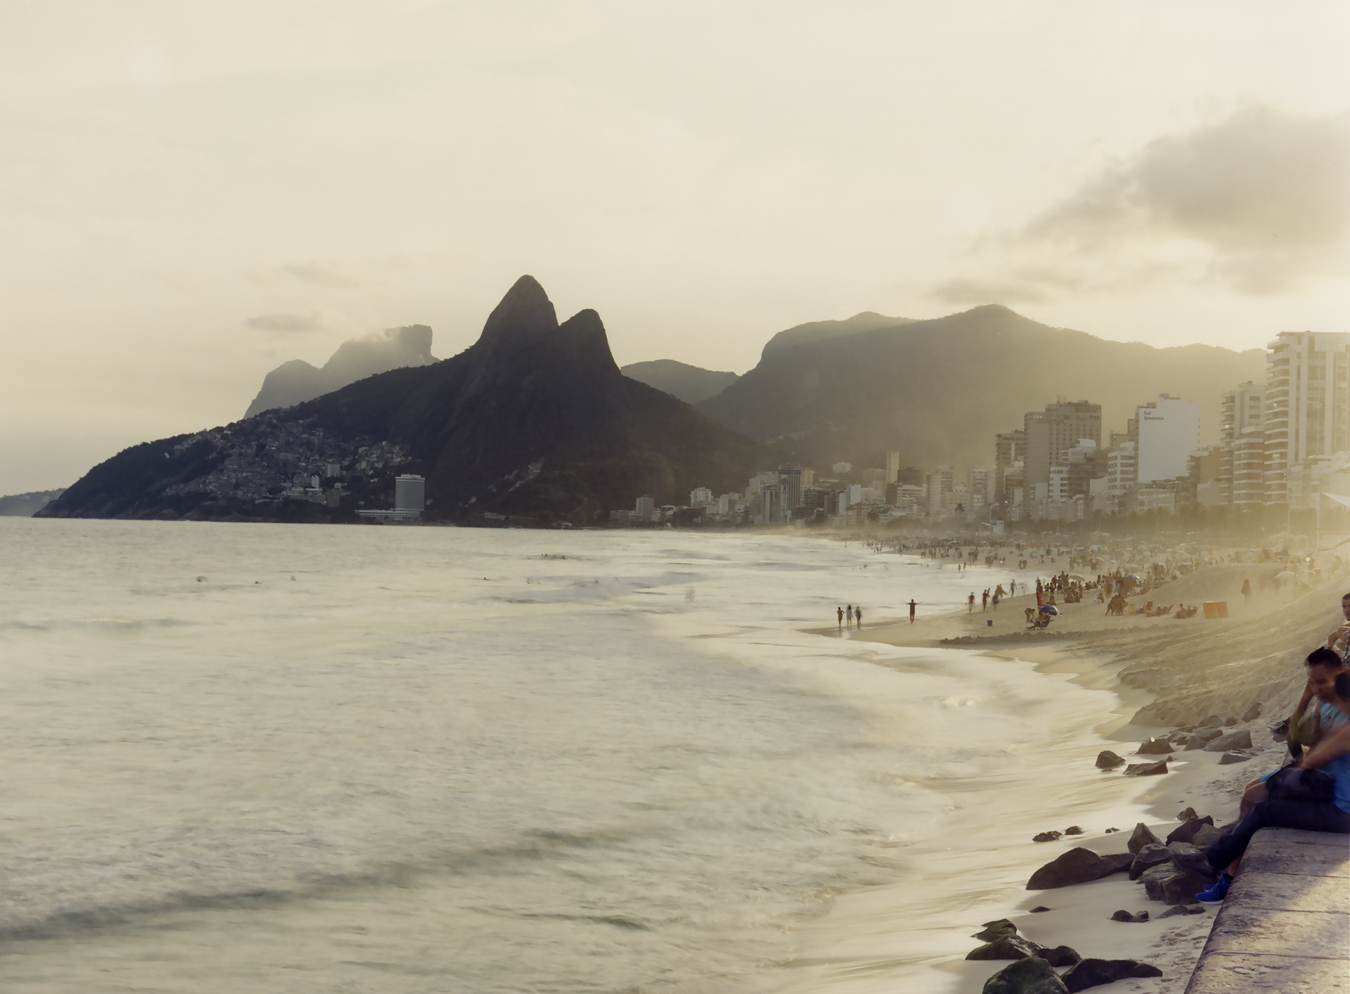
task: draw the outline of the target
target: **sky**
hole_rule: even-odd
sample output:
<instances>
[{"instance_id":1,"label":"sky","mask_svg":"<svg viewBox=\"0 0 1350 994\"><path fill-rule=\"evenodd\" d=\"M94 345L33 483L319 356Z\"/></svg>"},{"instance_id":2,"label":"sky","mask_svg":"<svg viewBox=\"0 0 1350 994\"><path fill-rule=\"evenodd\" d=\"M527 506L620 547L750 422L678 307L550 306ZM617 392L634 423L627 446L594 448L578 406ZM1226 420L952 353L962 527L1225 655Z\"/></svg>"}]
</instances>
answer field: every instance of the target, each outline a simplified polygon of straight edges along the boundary
<instances>
[{"instance_id":1,"label":"sky","mask_svg":"<svg viewBox=\"0 0 1350 994\"><path fill-rule=\"evenodd\" d=\"M320 365L343 340L403 324L430 324L440 358L473 344L490 309L522 273L539 278L564 318L587 306L599 311L620 364L663 357L743 373L777 330L866 310L921 319L1000 302L1036 320L1120 340L1260 349L1280 330L1350 331L1350 6L1342 2L884 2L441 2L0 0L0 494L65 486L122 447L239 419L269 369L296 357Z\"/></svg>"}]
</instances>

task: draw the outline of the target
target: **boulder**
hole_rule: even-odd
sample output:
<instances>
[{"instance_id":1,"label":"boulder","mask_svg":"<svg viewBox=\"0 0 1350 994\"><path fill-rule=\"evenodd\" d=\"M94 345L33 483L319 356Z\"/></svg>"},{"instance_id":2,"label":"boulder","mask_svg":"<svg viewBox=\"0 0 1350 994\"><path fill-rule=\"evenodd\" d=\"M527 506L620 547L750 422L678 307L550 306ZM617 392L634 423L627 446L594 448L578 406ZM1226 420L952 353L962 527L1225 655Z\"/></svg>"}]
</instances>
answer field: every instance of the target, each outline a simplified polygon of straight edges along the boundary
<instances>
[{"instance_id":1,"label":"boulder","mask_svg":"<svg viewBox=\"0 0 1350 994\"><path fill-rule=\"evenodd\" d=\"M1181 869L1171 862L1155 866L1145 871L1141 878L1145 886L1149 899L1160 901L1170 905L1195 903L1196 894L1212 882L1196 873Z\"/></svg>"},{"instance_id":2,"label":"boulder","mask_svg":"<svg viewBox=\"0 0 1350 994\"><path fill-rule=\"evenodd\" d=\"M1030 909L1030 913L1041 913L1046 912L1051 910L1050 908L1042 905L1039 905Z\"/></svg>"},{"instance_id":3,"label":"boulder","mask_svg":"<svg viewBox=\"0 0 1350 994\"><path fill-rule=\"evenodd\" d=\"M1191 728L1174 730L1166 736L1167 740L1175 745L1180 744L1184 744L1190 738Z\"/></svg>"},{"instance_id":4,"label":"boulder","mask_svg":"<svg viewBox=\"0 0 1350 994\"><path fill-rule=\"evenodd\" d=\"M1223 724L1223 720L1218 714L1212 714L1204 718L1200 723L1200 727L1221 727Z\"/></svg>"},{"instance_id":5,"label":"boulder","mask_svg":"<svg viewBox=\"0 0 1350 994\"><path fill-rule=\"evenodd\" d=\"M1201 850L1205 849L1216 842L1222 836L1223 832L1220 828L1213 826L1205 825L1196 831L1192 839L1192 844Z\"/></svg>"},{"instance_id":6,"label":"boulder","mask_svg":"<svg viewBox=\"0 0 1350 994\"><path fill-rule=\"evenodd\" d=\"M1166 774L1168 771L1166 759L1159 762L1135 764L1130 764L1123 773L1127 776L1145 776Z\"/></svg>"},{"instance_id":7,"label":"boulder","mask_svg":"<svg viewBox=\"0 0 1350 994\"><path fill-rule=\"evenodd\" d=\"M1224 727L1231 727L1236 726L1239 722L1238 718L1234 716L1229 716L1224 721Z\"/></svg>"},{"instance_id":8,"label":"boulder","mask_svg":"<svg viewBox=\"0 0 1350 994\"><path fill-rule=\"evenodd\" d=\"M1165 846L1160 843L1145 846L1135 857L1131 864L1129 871L1129 879L1138 880L1146 870L1158 865L1171 862L1173 853Z\"/></svg>"},{"instance_id":9,"label":"boulder","mask_svg":"<svg viewBox=\"0 0 1350 994\"><path fill-rule=\"evenodd\" d=\"M1204 905L1198 904L1181 904L1169 908L1158 916L1159 919L1181 915L1191 915L1204 914L1205 910Z\"/></svg>"},{"instance_id":10,"label":"boulder","mask_svg":"<svg viewBox=\"0 0 1350 994\"><path fill-rule=\"evenodd\" d=\"M1046 831L1033 836L1033 842L1043 842L1054 841L1060 838L1062 833L1058 831Z\"/></svg>"},{"instance_id":11,"label":"boulder","mask_svg":"<svg viewBox=\"0 0 1350 994\"><path fill-rule=\"evenodd\" d=\"M965 960L1018 960L1030 957L1036 957L1045 951L1043 947L1020 936L1014 935L1006 935L1000 938L978 947L966 955Z\"/></svg>"},{"instance_id":12,"label":"boulder","mask_svg":"<svg viewBox=\"0 0 1350 994\"><path fill-rule=\"evenodd\" d=\"M1196 853L1202 852L1202 849L1193 843L1187 843L1178 841L1167 844L1166 848L1173 854L1178 855ZM1212 826L1203 826L1207 828Z\"/></svg>"},{"instance_id":13,"label":"boulder","mask_svg":"<svg viewBox=\"0 0 1350 994\"><path fill-rule=\"evenodd\" d=\"M1040 957L1054 967L1070 966L1079 962L1083 958L1073 949L1065 945L1061 945L1044 951Z\"/></svg>"},{"instance_id":14,"label":"boulder","mask_svg":"<svg viewBox=\"0 0 1350 994\"><path fill-rule=\"evenodd\" d=\"M1125 910L1119 910L1111 915L1111 920L1120 922L1135 923L1147 922L1149 919L1149 913L1145 911L1135 914L1129 912Z\"/></svg>"},{"instance_id":15,"label":"boulder","mask_svg":"<svg viewBox=\"0 0 1350 994\"><path fill-rule=\"evenodd\" d=\"M1196 873L1189 871L1182 871L1162 882L1163 902L1169 905L1194 904L1198 893L1210 886L1213 881Z\"/></svg>"},{"instance_id":16,"label":"boulder","mask_svg":"<svg viewBox=\"0 0 1350 994\"><path fill-rule=\"evenodd\" d=\"M1253 721L1260 717L1262 709L1261 703L1257 702L1252 704L1244 713L1242 717L1242 721L1247 722Z\"/></svg>"},{"instance_id":17,"label":"boulder","mask_svg":"<svg viewBox=\"0 0 1350 994\"><path fill-rule=\"evenodd\" d=\"M1106 859L1088 849L1077 847L1062 854L1054 860L1035 871L1025 887L1029 890L1050 889L1095 880L1110 875L1119 869L1115 861Z\"/></svg>"},{"instance_id":18,"label":"boulder","mask_svg":"<svg viewBox=\"0 0 1350 994\"><path fill-rule=\"evenodd\" d=\"M1009 965L992 976L984 984L981 994L1067 994L1068 989L1047 961L1038 957L1031 957Z\"/></svg>"},{"instance_id":19,"label":"boulder","mask_svg":"<svg viewBox=\"0 0 1350 994\"><path fill-rule=\"evenodd\" d=\"M1198 817L1198 816L1193 807L1188 806L1176 816L1179 822L1185 822Z\"/></svg>"},{"instance_id":20,"label":"boulder","mask_svg":"<svg viewBox=\"0 0 1350 994\"><path fill-rule=\"evenodd\" d=\"M1115 833L1121 831L1117 828L1113 827L1109 827L1104 830L1104 834L1110 834Z\"/></svg>"},{"instance_id":21,"label":"boulder","mask_svg":"<svg viewBox=\"0 0 1350 994\"><path fill-rule=\"evenodd\" d=\"M1079 826L1074 825L1067 828L1064 832L1064 836L1074 836L1083 834L1083 829Z\"/></svg>"},{"instance_id":22,"label":"boulder","mask_svg":"<svg viewBox=\"0 0 1350 994\"><path fill-rule=\"evenodd\" d=\"M1099 754L1096 760L1096 766L1101 769L1113 769L1125 763L1124 759L1113 752L1109 750L1103 750Z\"/></svg>"},{"instance_id":23,"label":"boulder","mask_svg":"<svg viewBox=\"0 0 1350 994\"><path fill-rule=\"evenodd\" d=\"M1166 738L1161 738L1151 737L1149 740L1141 744L1137 750L1137 754L1152 755L1160 755L1169 754L1174 751L1171 743Z\"/></svg>"},{"instance_id":24,"label":"boulder","mask_svg":"<svg viewBox=\"0 0 1350 994\"><path fill-rule=\"evenodd\" d=\"M1217 725L1203 725L1199 727L1192 733L1191 738L1195 739L1197 738L1206 743L1223 735L1224 734L1223 727Z\"/></svg>"},{"instance_id":25,"label":"boulder","mask_svg":"<svg viewBox=\"0 0 1350 994\"><path fill-rule=\"evenodd\" d=\"M1223 752L1236 749L1252 749L1252 742L1250 730L1244 729L1236 731L1223 734L1209 742L1204 747L1205 751L1216 752Z\"/></svg>"},{"instance_id":26,"label":"boulder","mask_svg":"<svg viewBox=\"0 0 1350 994\"><path fill-rule=\"evenodd\" d=\"M1114 869L1109 872L1119 872L1128 870L1134 860L1134 854L1127 853L1109 854L1103 854L1102 859L1114 864Z\"/></svg>"},{"instance_id":27,"label":"boulder","mask_svg":"<svg viewBox=\"0 0 1350 994\"><path fill-rule=\"evenodd\" d=\"M1137 854L1147 845L1161 845L1161 840L1143 823L1138 822L1127 843L1128 850L1133 854Z\"/></svg>"},{"instance_id":28,"label":"boulder","mask_svg":"<svg viewBox=\"0 0 1350 994\"><path fill-rule=\"evenodd\" d=\"M1156 977L1162 976L1162 971L1155 967L1132 960L1105 960L1089 958L1083 960L1064 973L1060 979L1070 994L1096 986L1112 983L1122 979Z\"/></svg>"},{"instance_id":29,"label":"boulder","mask_svg":"<svg viewBox=\"0 0 1350 994\"><path fill-rule=\"evenodd\" d=\"M1203 818L1192 818L1174 830L1168 835L1166 840L1168 844L1175 842L1184 842L1189 843L1193 841L1196 832L1204 825L1213 826L1213 819L1211 815Z\"/></svg>"},{"instance_id":30,"label":"boulder","mask_svg":"<svg viewBox=\"0 0 1350 994\"><path fill-rule=\"evenodd\" d=\"M1015 935L1018 930L1014 923L1006 918L985 923L981 931L971 936L984 942L991 942L1009 935Z\"/></svg>"},{"instance_id":31,"label":"boulder","mask_svg":"<svg viewBox=\"0 0 1350 994\"><path fill-rule=\"evenodd\" d=\"M1219 760L1219 765L1230 765L1245 762L1252 758L1249 753L1238 751L1228 751L1223 753Z\"/></svg>"}]
</instances>

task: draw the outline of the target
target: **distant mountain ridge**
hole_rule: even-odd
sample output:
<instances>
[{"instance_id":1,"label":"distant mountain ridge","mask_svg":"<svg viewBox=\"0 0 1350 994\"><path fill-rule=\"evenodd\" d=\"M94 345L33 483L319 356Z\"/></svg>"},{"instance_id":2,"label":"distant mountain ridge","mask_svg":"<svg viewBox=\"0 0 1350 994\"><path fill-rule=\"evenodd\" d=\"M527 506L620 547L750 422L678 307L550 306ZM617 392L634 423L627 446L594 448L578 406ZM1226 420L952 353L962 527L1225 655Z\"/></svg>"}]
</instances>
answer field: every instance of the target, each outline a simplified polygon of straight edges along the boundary
<instances>
[{"instance_id":1,"label":"distant mountain ridge","mask_svg":"<svg viewBox=\"0 0 1350 994\"><path fill-rule=\"evenodd\" d=\"M426 366L400 368L373 375L295 407L273 411L222 428L136 446L95 467L41 513L50 517L282 518L337 521L356 517L351 506L334 509L284 499L283 487L309 486L313 476L344 479L349 496L392 498L393 473L416 472L426 476L431 517L469 521L485 511L546 522L594 523L607 520L609 510L631 509L637 496L650 495L660 503L686 503L690 489L705 485L719 491L739 489L750 474L770 465L771 451L724 428L675 397L623 376L613 360L604 326L594 310L583 310L561 325L543 288L528 275L517 282L488 317L478 342L457 356Z\"/></svg>"},{"instance_id":2,"label":"distant mountain ridge","mask_svg":"<svg viewBox=\"0 0 1350 994\"><path fill-rule=\"evenodd\" d=\"M291 360L272 370L265 377L259 392L246 411L244 417L252 417L267 410L289 407L310 400L368 376L397 368L428 365L436 361L430 351L433 335L431 327L422 324L386 329L383 333L345 341L321 368L301 360Z\"/></svg>"},{"instance_id":3,"label":"distant mountain ridge","mask_svg":"<svg viewBox=\"0 0 1350 994\"><path fill-rule=\"evenodd\" d=\"M960 470L992 465L994 434L1022 427L1024 415L1060 398L1085 399L1103 405L1103 434L1122 429L1136 407L1167 393L1201 403L1202 441L1217 441L1220 393L1239 383L1264 377L1264 351L1241 352L1201 345L1162 348L1099 339L1083 332L1042 325L997 304L931 320L886 319L872 314L841 322L801 326L776 336L765 348L759 363L720 394L696 405L724 426L775 446L783 453L820 468L838 460L880 466L883 452L898 449L903 464L925 467L949 464Z\"/></svg>"},{"instance_id":4,"label":"distant mountain ridge","mask_svg":"<svg viewBox=\"0 0 1350 994\"><path fill-rule=\"evenodd\" d=\"M64 488L55 490L31 492L20 494L0 496L0 516L20 516L27 517L35 514L48 503L64 493Z\"/></svg>"},{"instance_id":5,"label":"distant mountain ridge","mask_svg":"<svg viewBox=\"0 0 1350 994\"><path fill-rule=\"evenodd\" d=\"M667 359L634 363L620 368L623 375L647 384L672 395L690 404L696 404L718 394L738 378L736 373L710 370Z\"/></svg>"}]
</instances>

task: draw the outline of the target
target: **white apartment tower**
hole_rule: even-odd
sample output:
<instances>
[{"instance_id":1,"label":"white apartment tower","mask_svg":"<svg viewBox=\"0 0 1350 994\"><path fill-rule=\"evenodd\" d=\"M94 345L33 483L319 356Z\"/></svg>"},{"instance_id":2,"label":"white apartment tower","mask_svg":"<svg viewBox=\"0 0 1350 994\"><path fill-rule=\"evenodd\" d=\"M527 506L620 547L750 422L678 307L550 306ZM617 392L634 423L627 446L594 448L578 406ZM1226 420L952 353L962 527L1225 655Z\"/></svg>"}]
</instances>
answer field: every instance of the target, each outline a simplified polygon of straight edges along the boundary
<instances>
[{"instance_id":1,"label":"white apartment tower","mask_svg":"<svg viewBox=\"0 0 1350 994\"><path fill-rule=\"evenodd\" d=\"M1199 447L1199 403L1194 401L1185 401L1163 394L1159 400L1137 408L1137 481L1142 484L1174 479L1188 474L1190 454Z\"/></svg>"},{"instance_id":2,"label":"white apartment tower","mask_svg":"<svg viewBox=\"0 0 1350 994\"><path fill-rule=\"evenodd\" d=\"M395 478L395 511L408 512L418 514L425 508L425 478L419 475L405 474Z\"/></svg>"},{"instance_id":3,"label":"white apartment tower","mask_svg":"<svg viewBox=\"0 0 1350 994\"><path fill-rule=\"evenodd\" d=\"M1305 464L1317 457L1327 457L1350 450L1350 333L1284 332L1268 345L1265 408L1265 503L1301 506L1312 496L1301 493Z\"/></svg>"}]
</instances>

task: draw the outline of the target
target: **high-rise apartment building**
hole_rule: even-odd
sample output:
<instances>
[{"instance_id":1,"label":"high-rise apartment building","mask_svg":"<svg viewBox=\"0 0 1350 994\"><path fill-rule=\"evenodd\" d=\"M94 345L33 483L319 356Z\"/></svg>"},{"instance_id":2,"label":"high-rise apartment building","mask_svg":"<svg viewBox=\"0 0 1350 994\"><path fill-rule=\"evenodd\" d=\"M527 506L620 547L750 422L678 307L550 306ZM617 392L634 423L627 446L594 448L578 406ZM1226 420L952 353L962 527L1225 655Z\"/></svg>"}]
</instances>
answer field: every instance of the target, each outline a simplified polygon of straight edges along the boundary
<instances>
[{"instance_id":1,"label":"high-rise apartment building","mask_svg":"<svg viewBox=\"0 0 1350 994\"><path fill-rule=\"evenodd\" d=\"M1137 481L1141 484L1187 476L1189 456L1199 447L1199 403L1192 401L1185 401L1163 394L1158 400L1138 408L1136 414L1137 450Z\"/></svg>"},{"instance_id":2,"label":"high-rise apartment building","mask_svg":"<svg viewBox=\"0 0 1350 994\"><path fill-rule=\"evenodd\" d=\"M1009 486L1011 472L1016 470L1016 486L1021 488L1026 444L1026 431L1020 429L996 435L992 502L1011 505L1014 501L1013 487Z\"/></svg>"},{"instance_id":3,"label":"high-rise apartment building","mask_svg":"<svg viewBox=\"0 0 1350 994\"><path fill-rule=\"evenodd\" d=\"M950 515L954 509L953 492L955 483L954 472L950 466L941 466L928 474L926 492L928 517L932 520L940 520Z\"/></svg>"},{"instance_id":4,"label":"high-rise apartment building","mask_svg":"<svg viewBox=\"0 0 1350 994\"><path fill-rule=\"evenodd\" d=\"M1265 385L1248 381L1229 391L1225 391L1221 397L1219 465L1220 502L1226 504L1234 503L1235 458L1238 440L1247 429L1263 430L1264 418Z\"/></svg>"},{"instance_id":5,"label":"high-rise apartment building","mask_svg":"<svg viewBox=\"0 0 1350 994\"><path fill-rule=\"evenodd\" d=\"M900 453L897 451L887 451L886 458L885 482L889 484L896 484L898 481L898 476L900 468Z\"/></svg>"},{"instance_id":6,"label":"high-rise apartment building","mask_svg":"<svg viewBox=\"0 0 1350 994\"><path fill-rule=\"evenodd\" d=\"M403 474L395 478L395 510L409 516L419 515L425 509L425 478L419 475Z\"/></svg>"},{"instance_id":7,"label":"high-rise apartment building","mask_svg":"<svg viewBox=\"0 0 1350 994\"><path fill-rule=\"evenodd\" d=\"M1339 452L1350 451L1350 333L1284 332L1268 345L1264 424L1265 434L1265 503L1302 507L1311 495L1302 493L1306 464L1317 457L1330 457Z\"/></svg>"},{"instance_id":8,"label":"high-rise apartment building","mask_svg":"<svg viewBox=\"0 0 1350 994\"><path fill-rule=\"evenodd\" d=\"M1082 439L1090 439L1099 446L1101 442L1101 406L1084 401L1070 402L1061 401L1046 406L1043 412L1027 412L1024 423L1025 449L1023 480L1028 491L1040 484L1049 484L1051 466L1062 465L1065 461L1065 453Z\"/></svg>"}]
</instances>

